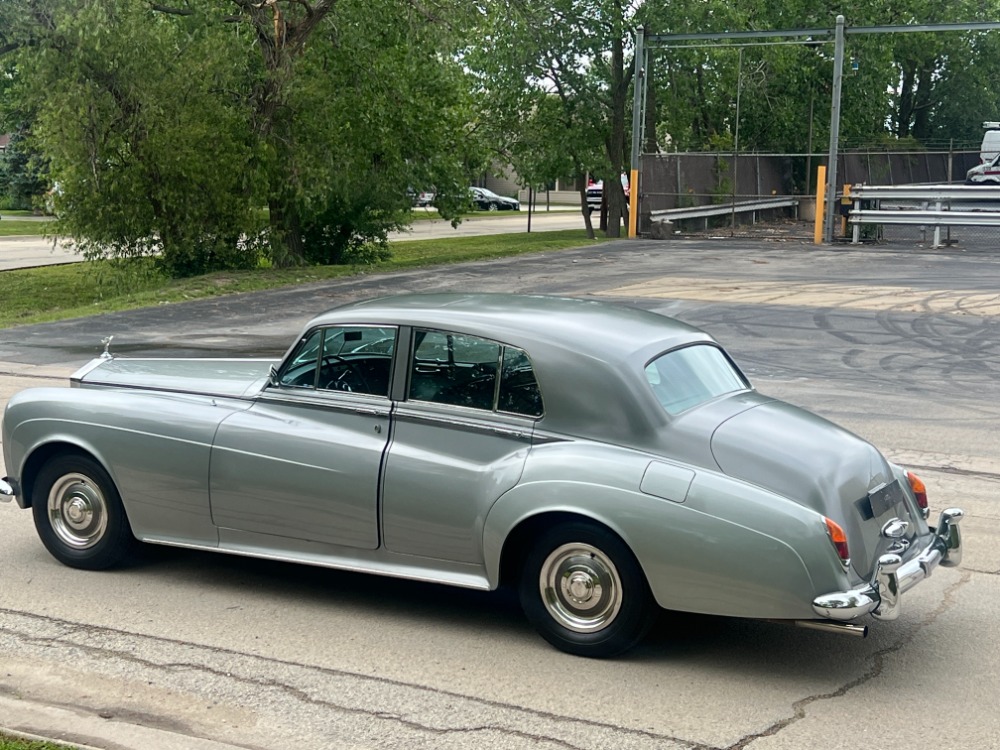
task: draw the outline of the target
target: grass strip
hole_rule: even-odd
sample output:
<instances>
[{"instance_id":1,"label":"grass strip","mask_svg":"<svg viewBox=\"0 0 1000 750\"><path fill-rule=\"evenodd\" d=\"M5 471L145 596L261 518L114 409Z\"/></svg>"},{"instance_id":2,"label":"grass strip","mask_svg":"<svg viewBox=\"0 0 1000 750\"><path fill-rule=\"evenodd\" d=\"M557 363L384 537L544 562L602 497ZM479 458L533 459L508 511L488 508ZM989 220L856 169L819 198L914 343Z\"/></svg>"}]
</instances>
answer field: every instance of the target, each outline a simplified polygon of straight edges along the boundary
<instances>
[{"instance_id":1,"label":"grass strip","mask_svg":"<svg viewBox=\"0 0 1000 750\"><path fill-rule=\"evenodd\" d=\"M18 738L0 734L0 750L66 750L72 746L41 741L25 740Z\"/></svg>"},{"instance_id":2,"label":"grass strip","mask_svg":"<svg viewBox=\"0 0 1000 750\"><path fill-rule=\"evenodd\" d=\"M51 224L47 221L13 220L4 218L0 223L0 237L25 236L42 236L51 230Z\"/></svg>"},{"instance_id":3,"label":"grass strip","mask_svg":"<svg viewBox=\"0 0 1000 750\"><path fill-rule=\"evenodd\" d=\"M588 240L584 230L556 231L412 241L392 243L392 260L369 266L309 266L286 269L262 268L250 271L229 271L182 279L169 279L158 272L151 260L126 261L94 261L0 272L0 328L65 319L244 292L259 291L343 277L467 261L506 257L527 253L555 251L595 244L604 240Z\"/></svg>"}]
</instances>

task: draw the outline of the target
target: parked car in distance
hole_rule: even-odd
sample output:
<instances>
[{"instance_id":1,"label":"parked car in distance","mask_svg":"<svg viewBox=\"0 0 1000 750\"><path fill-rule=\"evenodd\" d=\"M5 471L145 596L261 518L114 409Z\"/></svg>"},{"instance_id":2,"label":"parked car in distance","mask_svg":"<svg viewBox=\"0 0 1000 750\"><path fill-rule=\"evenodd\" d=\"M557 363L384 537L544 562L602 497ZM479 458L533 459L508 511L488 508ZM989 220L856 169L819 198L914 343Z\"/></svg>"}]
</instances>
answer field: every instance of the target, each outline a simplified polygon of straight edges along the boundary
<instances>
[{"instance_id":1,"label":"parked car in distance","mask_svg":"<svg viewBox=\"0 0 1000 750\"><path fill-rule=\"evenodd\" d=\"M518 199L501 196L485 188L475 187L469 187L471 201L475 207L481 210L495 211L502 210L509 210L520 211L520 204Z\"/></svg>"},{"instance_id":2,"label":"parked car in distance","mask_svg":"<svg viewBox=\"0 0 1000 750\"><path fill-rule=\"evenodd\" d=\"M414 207L427 207L432 206L436 197L436 193L432 191L417 191L409 187L406 192L410 199L411 203Z\"/></svg>"},{"instance_id":3,"label":"parked car in distance","mask_svg":"<svg viewBox=\"0 0 1000 750\"><path fill-rule=\"evenodd\" d=\"M719 343L700 330L656 313L594 301L539 296L440 294L381 298L340 307L312 319L282 359L122 359L107 352L72 375L71 388L34 388L13 395L3 416L2 443L8 476L0 482L0 498L30 509L42 543L57 560L76 568L101 569L128 562L141 542L276 559L480 589L515 588L527 618L545 639L566 652L595 658L618 655L641 641L660 609L779 621L864 636L863 618L896 619L904 594L936 568L961 562L960 509L949 508L929 527L926 487L915 475L889 461L867 441L811 413L758 393Z\"/></svg>"},{"instance_id":4,"label":"parked car in distance","mask_svg":"<svg viewBox=\"0 0 1000 750\"><path fill-rule=\"evenodd\" d=\"M588 185L587 192L587 206L588 212L599 211L603 200L603 181L592 182ZM630 194L630 184L627 176L622 174L620 178L626 199Z\"/></svg>"}]
</instances>

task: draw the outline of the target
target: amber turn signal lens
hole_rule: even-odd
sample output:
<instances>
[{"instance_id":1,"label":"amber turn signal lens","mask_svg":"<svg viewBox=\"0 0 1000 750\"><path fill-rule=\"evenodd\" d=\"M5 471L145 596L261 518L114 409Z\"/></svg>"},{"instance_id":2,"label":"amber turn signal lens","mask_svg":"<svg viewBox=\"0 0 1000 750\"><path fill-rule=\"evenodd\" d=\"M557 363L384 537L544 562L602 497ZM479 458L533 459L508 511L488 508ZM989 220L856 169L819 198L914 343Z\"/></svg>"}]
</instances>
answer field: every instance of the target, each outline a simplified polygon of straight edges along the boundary
<instances>
[{"instance_id":1,"label":"amber turn signal lens","mask_svg":"<svg viewBox=\"0 0 1000 750\"><path fill-rule=\"evenodd\" d=\"M842 528L835 522L828 518L824 517L825 522L829 536L841 560L846 564L850 558L846 534Z\"/></svg>"},{"instance_id":2,"label":"amber turn signal lens","mask_svg":"<svg viewBox=\"0 0 1000 750\"><path fill-rule=\"evenodd\" d=\"M920 478L911 472L907 471L906 476L909 482L911 488L915 496L918 505L921 509L925 509L929 508L926 487Z\"/></svg>"}]
</instances>

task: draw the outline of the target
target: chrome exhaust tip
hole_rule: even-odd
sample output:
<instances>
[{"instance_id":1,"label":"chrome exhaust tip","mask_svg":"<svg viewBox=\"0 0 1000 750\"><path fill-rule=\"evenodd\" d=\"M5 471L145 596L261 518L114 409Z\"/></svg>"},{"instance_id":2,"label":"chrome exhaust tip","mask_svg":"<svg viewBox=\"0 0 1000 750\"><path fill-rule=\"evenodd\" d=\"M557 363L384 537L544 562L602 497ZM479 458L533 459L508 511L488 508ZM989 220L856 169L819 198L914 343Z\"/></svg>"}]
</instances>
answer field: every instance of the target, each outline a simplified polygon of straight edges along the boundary
<instances>
[{"instance_id":1,"label":"chrome exhaust tip","mask_svg":"<svg viewBox=\"0 0 1000 750\"><path fill-rule=\"evenodd\" d=\"M868 634L868 626L829 620L795 620L791 622L797 627L830 632L862 638L866 638Z\"/></svg>"}]
</instances>

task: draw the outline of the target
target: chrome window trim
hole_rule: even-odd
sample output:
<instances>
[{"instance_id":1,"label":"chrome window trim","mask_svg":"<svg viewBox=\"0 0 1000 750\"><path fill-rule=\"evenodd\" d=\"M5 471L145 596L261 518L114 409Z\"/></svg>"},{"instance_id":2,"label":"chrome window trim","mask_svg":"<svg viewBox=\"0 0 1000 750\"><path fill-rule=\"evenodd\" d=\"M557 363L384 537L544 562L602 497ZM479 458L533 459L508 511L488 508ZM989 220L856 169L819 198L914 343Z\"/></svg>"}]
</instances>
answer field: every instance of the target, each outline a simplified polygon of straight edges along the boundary
<instances>
[{"instance_id":1,"label":"chrome window trim","mask_svg":"<svg viewBox=\"0 0 1000 750\"><path fill-rule=\"evenodd\" d=\"M536 419L515 414L503 415L509 422L498 422L495 418L498 413L473 408L428 402L408 402L414 406L398 405L392 414L395 421L405 420L427 422L459 429L495 434L529 441L534 433ZM455 414L431 412L427 407L436 409L455 410Z\"/></svg>"},{"instance_id":2,"label":"chrome window trim","mask_svg":"<svg viewBox=\"0 0 1000 750\"><path fill-rule=\"evenodd\" d=\"M392 409L392 402L388 397L374 394L367 394L278 385L268 387L254 400L258 402L287 404L316 407L380 416L388 416ZM287 388L290 392L283 392Z\"/></svg>"}]
</instances>

